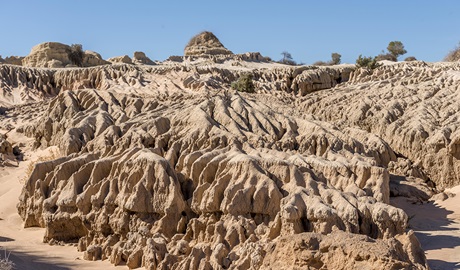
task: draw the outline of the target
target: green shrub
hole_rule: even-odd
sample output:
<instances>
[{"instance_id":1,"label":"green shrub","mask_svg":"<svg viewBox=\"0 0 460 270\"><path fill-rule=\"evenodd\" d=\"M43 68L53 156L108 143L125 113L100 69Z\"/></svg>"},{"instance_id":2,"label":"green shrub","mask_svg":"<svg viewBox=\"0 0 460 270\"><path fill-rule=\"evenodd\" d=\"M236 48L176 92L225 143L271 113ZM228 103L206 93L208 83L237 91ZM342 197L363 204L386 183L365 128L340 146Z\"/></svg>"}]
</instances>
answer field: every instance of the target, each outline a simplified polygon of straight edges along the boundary
<instances>
[{"instance_id":1,"label":"green shrub","mask_svg":"<svg viewBox=\"0 0 460 270\"><path fill-rule=\"evenodd\" d=\"M251 73L246 73L244 74L243 74L235 81L231 83L231 87L236 90L240 92L254 93L255 91L255 87L253 81L253 74Z\"/></svg>"},{"instance_id":2,"label":"green shrub","mask_svg":"<svg viewBox=\"0 0 460 270\"><path fill-rule=\"evenodd\" d=\"M312 64L315 66L324 66L333 65L337 65L341 63L341 54L337 53L332 53L331 56L331 60L327 62L322 61L318 61Z\"/></svg>"},{"instance_id":3,"label":"green shrub","mask_svg":"<svg viewBox=\"0 0 460 270\"><path fill-rule=\"evenodd\" d=\"M381 65L377 63L377 58L375 57L364 57L361 55L360 54L357 60L356 59L356 64L357 68L367 68L372 70L380 66Z\"/></svg>"},{"instance_id":4,"label":"green shrub","mask_svg":"<svg viewBox=\"0 0 460 270\"><path fill-rule=\"evenodd\" d=\"M393 55L396 60L394 61L397 61L397 58L402 55L406 54L407 52L404 48L404 46L402 42L400 41L391 41L387 47L388 52L392 55Z\"/></svg>"},{"instance_id":5,"label":"green shrub","mask_svg":"<svg viewBox=\"0 0 460 270\"><path fill-rule=\"evenodd\" d=\"M403 60L406 61L417 61L417 60L414 56L410 56L408 57L407 57Z\"/></svg>"},{"instance_id":6,"label":"green shrub","mask_svg":"<svg viewBox=\"0 0 460 270\"><path fill-rule=\"evenodd\" d=\"M70 50L68 51L68 55L69 59L72 63L73 64L79 67L82 67L83 65L84 51L83 53L82 45L80 44L73 44L70 46Z\"/></svg>"},{"instance_id":7,"label":"green shrub","mask_svg":"<svg viewBox=\"0 0 460 270\"><path fill-rule=\"evenodd\" d=\"M331 62L329 62L333 65L337 65L341 63L341 54L337 53L332 53L331 56Z\"/></svg>"},{"instance_id":8,"label":"green shrub","mask_svg":"<svg viewBox=\"0 0 460 270\"><path fill-rule=\"evenodd\" d=\"M382 53L383 54L379 54L376 58L377 62L378 61L386 60L396 62L397 60L397 56L396 58L393 54L389 53L386 54Z\"/></svg>"},{"instance_id":9,"label":"green shrub","mask_svg":"<svg viewBox=\"0 0 460 270\"><path fill-rule=\"evenodd\" d=\"M314 62L313 65L316 66L325 66L329 65L329 63L322 61L316 61L318 62Z\"/></svg>"}]
</instances>

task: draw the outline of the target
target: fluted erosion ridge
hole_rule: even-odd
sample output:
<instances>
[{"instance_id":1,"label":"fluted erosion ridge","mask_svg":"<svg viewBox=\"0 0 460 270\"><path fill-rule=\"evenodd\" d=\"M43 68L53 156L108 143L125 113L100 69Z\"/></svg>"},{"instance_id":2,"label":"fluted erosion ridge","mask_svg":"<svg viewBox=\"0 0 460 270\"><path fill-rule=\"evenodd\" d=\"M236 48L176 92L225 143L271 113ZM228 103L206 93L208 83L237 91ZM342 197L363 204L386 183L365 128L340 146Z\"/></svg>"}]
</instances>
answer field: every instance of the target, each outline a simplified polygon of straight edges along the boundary
<instances>
[{"instance_id":1,"label":"fluted erosion ridge","mask_svg":"<svg viewBox=\"0 0 460 270\"><path fill-rule=\"evenodd\" d=\"M460 130L458 122L460 118L460 102L458 98L460 91L460 63L445 63L429 64L422 62L414 62L391 65L380 67L371 74L369 71L359 70L353 73L349 82L330 90L321 91L314 95L297 100L299 109L313 114L324 120L344 127L354 126L379 136L389 144L399 155L407 158L423 170L427 177L434 181L440 189L460 184Z\"/></svg>"},{"instance_id":2,"label":"fluted erosion ridge","mask_svg":"<svg viewBox=\"0 0 460 270\"><path fill-rule=\"evenodd\" d=\"M425 269L425 260L416 238L411 234L406 234L407 216L403 211L389 205L389 174L385 167L398 158L384 141L359 129L338 129L332 125L314 119L287 116L255 100L235 93L218 94L212 97L190 93L171 93L168 97L161 93L141 98L133 94L127 95L110 91L81 90L62 92L52 100L44 117L36 125L26 129L26 133L35 137L37 146L57 145L64 154L62 158L37 164L23 190L18 208L26 226L46 227L45 241L78 241L78 247L89 260L108 259L115 264L125 263L131 268L143 266L149 269L201 269L205 268L256 269L266 267L273 256L271 250L283 236L305 232L306 238L319 242L325 241L317 234L327 234L338 238L343 231L350 240L341 244L346 246L366 239L370 246L378 245L388 251L370 255L375 262L369 262L370 267L378 265ZM327 256L319 257L307 250L318 250L318 245L304 247L314 265L328 263ZM347 255L338 254L344 261ZM396 245L399 251L391 253ZM392 253L390 261L384 258Z\"/></svg>"},{"instance_id":3,"label":"fluted erosion ridge","mask_svg":"<svg viewBox=\"0 0 460 270\"><path fill-rule=\"evenodd\" d=\"M185 90L189 89L193 91L226 88L242 74L246 72L254 73L255 82L261 92L269 92L275 90L282 90L302 95L314 91L332 87L341 82L347 80L353 68L349 66L345 66L325 68L318 68L309 66L292 68L278 65L268 64L269 69L260 69L252 66L236 69L223 64L211 65L204 63L197 65L190 65L186 63L177 63L154 66L110 65L85 68L49 69L28 68L10 65L0 65L0 104L19 104L34 101L40 101L47 98L56 96L60 91L90 88L102 90L115 89L123 91L145 92L149 93L152 89ZM237 63L242 63L238 59Z\"/></svg>"},{"instance_id":4,"label":"fluted erosion ridge","mask_svg":"<svg viewBox=\"0 0 460 270\"><path fill-rule=\"evenodd\" d=\"M37 226L46 228L44 240L50 243L75 242L88 260L108 259L114 264L125 264L130 268L144 267L148 269L321 269L427 269L425 256L414 233L407 228L408 218L404 211L389 205L391 196L406 196L425 201L438 190L458 183L457 127L459 106L457 100L460 65L414 62L383 66L373 71L356 70L350 65L321 68L307 66L297 67L228 59L221 63L206 58L195 62L184 58L182 62L167 61L153 66L116 65L88 68L52 69L30 69L0 64L0 82L3 93L21 91L48 105L40 119L29 120L17 131L35 139L36 148L58 146L62 157L36 164L23 188L18 209L26 227ZM257 94L233 92L230 83L248 71L252 73ZM5 110L6 116L22 114L31 104Z\"/></svg>"}]
</instances>

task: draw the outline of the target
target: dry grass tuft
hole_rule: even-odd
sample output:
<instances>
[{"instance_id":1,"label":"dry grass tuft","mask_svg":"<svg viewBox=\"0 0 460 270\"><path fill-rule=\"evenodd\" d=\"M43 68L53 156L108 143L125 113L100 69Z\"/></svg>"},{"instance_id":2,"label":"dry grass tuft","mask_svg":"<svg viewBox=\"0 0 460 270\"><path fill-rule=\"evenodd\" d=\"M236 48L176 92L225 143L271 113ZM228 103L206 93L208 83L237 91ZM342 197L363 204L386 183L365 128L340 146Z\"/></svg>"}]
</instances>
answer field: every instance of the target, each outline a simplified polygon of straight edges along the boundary
<instances>
[{"instance_id":1,"label":"dry grass tuft","mask_svg":"<svg viewBox=\"0 0 460 270\"><path fill-rule=\"evenodd\" d=\"M453 62L460 61L460 43L459 43L456 48L451 51L444 59L444 61L451 62Z\"/></svg>"},{"instance_id":2,"label":"dry grass tuft","mask_svg":"<svg viewBox=\"0 0 460 270\"><path fill-rule=\"evenodd\" d=\"M15 265L10 259L9 261L10 252L7 252L5 248L3 259L0 253L0 270L11 270L15 269Z\"/></svg>"}]
</instances>

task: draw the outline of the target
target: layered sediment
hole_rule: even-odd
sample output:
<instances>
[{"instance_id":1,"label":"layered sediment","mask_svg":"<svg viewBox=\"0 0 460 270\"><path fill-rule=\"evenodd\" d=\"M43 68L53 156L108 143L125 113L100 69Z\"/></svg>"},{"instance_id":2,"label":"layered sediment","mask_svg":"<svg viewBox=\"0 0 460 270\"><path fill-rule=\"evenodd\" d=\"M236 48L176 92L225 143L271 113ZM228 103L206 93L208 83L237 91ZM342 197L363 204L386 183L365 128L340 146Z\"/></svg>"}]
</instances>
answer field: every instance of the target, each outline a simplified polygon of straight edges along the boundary
<instances>
[{"instance_id":1,"label":"layered sediment","mask_svg":"<svg viewBox=\"0 0 460 270\"><path fill-rule=\"evenodd\" d=\"M389 205L390 196L413 196L424 201L441 188L458 184L455 149L456 119L457 65L414 62L378 68L372 73L346 65L331 67L289 67L273 63L246 61L236 58L186 60L180 62L168 61L154 66L116 65L87 68L57 69L34 69L0 65L0 84L5 104L24 103L26 98L16 102L11 93L35 93L33 99L47 104L41 117L28 122L18 131L34 139L36 148L58 146L62 157L38 163L25 183L18 208L26 226L46 227L45 242L75 242L88 260L108 259L114 264L126 264L129 268L168 269L267 269L283 266L338 269L383 268L427 269L426 260L416 237L407 227L408 217L402 210ZM256 94L239 93L231 89L231 82L247 72L253 73ZM15 110L7 109L6 117Z\"/></svg>"}]
</instances>

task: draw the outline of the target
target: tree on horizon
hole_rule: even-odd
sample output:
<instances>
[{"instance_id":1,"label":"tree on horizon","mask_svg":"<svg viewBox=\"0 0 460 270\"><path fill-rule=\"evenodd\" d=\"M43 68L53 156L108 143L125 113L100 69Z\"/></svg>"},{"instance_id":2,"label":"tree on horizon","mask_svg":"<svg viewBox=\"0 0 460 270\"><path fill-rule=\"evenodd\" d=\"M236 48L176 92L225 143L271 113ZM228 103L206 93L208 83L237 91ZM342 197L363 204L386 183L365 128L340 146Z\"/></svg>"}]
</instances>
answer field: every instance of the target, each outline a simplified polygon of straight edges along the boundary
<instances>
[{"instance_id":1,"label":"tree on horizon","mask_svg":"<svg viewBox=\"0 0 460 270\"><path fill-rule=\"evenodd\" d=\"M291 54L289 52L285 51L284 51L280 54L284 57L278 62L280 63L288 65L296 65L296 63L293 59Z\"/></svg>"},{"instance_id":2,"label":"tree on horizon","mask_svg":"<svg viewBox=\"0 0 460 270\"><path fill-rule=\"evenodd\" d=\"M397 59L398 57L407 53L407 52L404 48L404 46L402 42L400 41L391 41L387 47L388 52Z\"/></svg>"}]
</instances>

